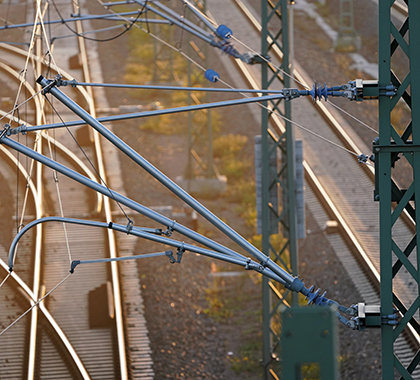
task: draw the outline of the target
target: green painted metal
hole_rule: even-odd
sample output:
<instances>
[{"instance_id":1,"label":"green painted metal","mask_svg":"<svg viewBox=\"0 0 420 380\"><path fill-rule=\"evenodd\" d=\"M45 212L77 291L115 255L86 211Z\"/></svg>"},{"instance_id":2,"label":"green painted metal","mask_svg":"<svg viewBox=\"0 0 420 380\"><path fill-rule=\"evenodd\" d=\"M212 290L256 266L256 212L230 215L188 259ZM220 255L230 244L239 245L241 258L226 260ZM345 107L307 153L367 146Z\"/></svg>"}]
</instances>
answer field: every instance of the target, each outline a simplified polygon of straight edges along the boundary
<instances>
[{"instance_id":1,"label":"green painted metal","mask_svg":"<svg viewBox=\"0 0 420 380\"><path fill-rule=\"evenodd\" d=\"M398 327L382 325L382 376L384 380L393 379L397 376L406 379L412 379L419 360L418 355L414 355L409 361L398 358L394 351L394 343L404 332L411 317L418 314L418 298L420 282L419 275L419 266L420 260L418 247L419 237L417 226L412 236L407 236L404 241L395 242L395 227L405 209L415 221L418 216L415 194L420 188L420 28L418 21L420 17L420 2L410 0L407 5L409 13L406 22L397 28L391 17L391 7L394 0L380 0L379 5L379 86L393 84L399 88L398 94L391 99L387 97L379 97L379 141L374 146L376 173L376 198L380 203L380 261L381 283L381 314L392 313L394 305L399 309L403 316ZM406 271L411 274L413 282L417 284L417 299L401 300L400 295L393 291L396 279L401 272ZM412 183L405 189L401 189L392 179L393 171L402 170L401 162L406 161L405 171L411 171ZM404 107L410 114L411 120L405 127L391 122L391 113L404 103ZM399 63L403 58L408 64L403 68L393 63L398 55ZM418 329L418 322L412 321L413 328ZM398 153L402 160L395 161Z\"/></svg>"},{"instance_id":2,"label":"green painted metal","mask_svg":"<svg viewBox=\"0 0 420 380\"><path fill-rule=\"evenodd\" d=\"M323 380L338 379L338 361L337 320L335 312L330 308L306 307L292 307L281 312L282 331L281 336L282 359L281 378L286 379L300 380L305 379L319 379Z\"/></svg>"},{"instance_id":3,"label":"green painted metal","mask_svg":"<svg viewBox=\"0 0 420 380\"><path fill-rule=\"evenodd\" d=\"M159 42L155 39L153 39L154 57L154 62L152 74L152 82L156 84L157 83L162 83L171 84L175 83L173 67L173 50L167 46ZM169 44L173 44L173 37L172 33L173 27L170 25L164 25L152 24L152 32L156 35L163 40L168 41Z\"/></svg>"},{"instance_id":4,"label":"green painted metal","mask_svg":"<svg viewBox=\"0 0 420 380\"><path fill-rule=\"evenodd\" d=\"M357 50L361 47L361 42L360 38L357 34L354 27L354 0L340 0L339 7L339 27L337 39L335 43L335 49L338 51L352 51Z\"/></svg>"},{"instance_id":5,"label":"green painted metal","mask_svg":"<svg viewBox=\"0 0 420 380\"><path fill-rule=\"evenodd\" d=\"M189 112L188 117L188 151L187 166L184 174L184 178L190 180L197 177L206 178L217 178L218 174L217 170L214 165L213 158L212 114L211 110L197 111L205 114L205 120L198 123L194 120L194 116L195 112ZM188 40L188 47L187 45L188 54L199 60L204 67L209 67L208 44L198 39L192 41ZM187 65L188 77L188 86L200 85L198 80L202 79L201 74L198 78L189 60ZM206 4L206 0L193 0L194 5L205 14L207 8ZM194 99L192 99L191 93L188 93L188 104L194 104ZM205 103L209 103L209 94L207 93L203 101ZM189 17L187 11L186 17Z\"/></svg>"},{"instance_id":6,"label":"green painted metal","mask_svg":"<svg viewBox=\"0 0 420 380\"><path fill-rule=\"evenodd\" d=\"M267 109L263 109L262 114L261 137L262 159L262 206L261 210L262 240L262 249L265 254L292 273L297 276L298 249L297 239L294 140L293 128L288 121L285 125L285 131L278 135L270 127L272 115ZM268 57L275 45L283 54L280 71L266 62L262 62L262 89L290 87L290 79L285 73L290 74L289 57L289 39L288 6L291 0L262 0L262 33L261 54ZM292 303L297 305L298 301L297 295L281 294L274 284L266 279L263 279L263 363L265 379L275 379L280 371L279 361L280 349L280 339L279 306ZM262 103L291 120L291 106L289 102L280 101L273 103ZM274 208L270 201L270 193L274 187L278 188L279 200L283 200L280 208ZM270 160L276 149L279 154L280 162L276 173L270 173ZM270 222L270 215L276 215L277 226ZM280 235L276 234L280 225Z\"/></svg>"}]
</instances>

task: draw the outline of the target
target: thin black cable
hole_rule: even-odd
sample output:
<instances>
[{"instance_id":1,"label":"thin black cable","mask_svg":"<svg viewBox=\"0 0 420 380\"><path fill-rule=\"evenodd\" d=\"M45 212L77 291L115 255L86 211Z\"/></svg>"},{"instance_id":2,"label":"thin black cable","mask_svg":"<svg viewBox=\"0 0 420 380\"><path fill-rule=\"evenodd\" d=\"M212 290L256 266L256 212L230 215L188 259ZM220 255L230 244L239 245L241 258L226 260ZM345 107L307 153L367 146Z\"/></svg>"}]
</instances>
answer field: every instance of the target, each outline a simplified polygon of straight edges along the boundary
<instances>
[{"instance_id":1,"label":"thin black cable","mask_svg":"<svg viewBox=\"0 0 420 380\"><path fill-rule=\"evenodd\" d=\"M182 26L181 30L180 41L178 44L175 44L175 48L176 46L180 52L182 50L183 34L184 29ZM185 24L186 12L186 5L187 4L183 3L183 25Z\"/></svg>"},{"instance_id":2,"label":"thin black cable","mask_svg":"<svg viewBox=\"0 0 420 380\"><path fill-rule=\"evenodd\" d=\"M79 33L70 27L66 21L64 19L58 9L56 5L54 0L52 2L56 10L59 17L64 25L74 34L87 40L89 40L99 42L104 42L111 41L117 38L118 38L130 30L135 23L136 23L143 12L143 10L140 10L135 19L131 22L129 26L126 25L126 29L122 32L115 36L105 39L99 39L87 37L82 34Z\"/></svg>"},{"instance_id":3,"label":"thin black cable","mask_svg":"<svg viewBox=\"0 0 420 380\"><path fill-rule=\"evenodd\" d=\"M110 199L111 197L116 203L126 218L129 223L133 223L121 205L115 198L111 190L108 186L107 184L102 178L100 174L92 162L89 158L86 153L64 121L61 117L61 116L50 101L46 95L45 93L44 95L45 98L67 130L70 135L75 142L82 153L88 161L91 166L97 175L101 182L107 189L110 195Z\"/></svg>"},{"instance_id":4,"label":"thin black cable","mask_svg":"<svg viewBox=\"0 0 420 380\"><path fill-rule=\"evenodd\" d=\"M17 152L16 171L16 233L20 232L19 231L20 226L19 221L19 193L20 179L19 172L20 160L20 156L19 152ZM20 142L20 136L18 136L18 142ZM18 110L17 106L15 103L15 107L17 111ZM12 115L14 120L14 118L15 110Z\"/></svg>"},{"instance_id":5,"label":"thin black cable","mask_svg":"<svg viewBox=\"0 0 420 380\"><path fill-rule=\"evenodd\" d=\"M148 20L148 11L147 6L148 0L146 0L142 7L141 12L142 14L144 11L145 15L145 18L147 30L148 33L150 33L150 28Z\"/></svg>"},{"instance_id":6,"label":"thin black cable","mask_svg":"<svg viewBox=\"0 0 420 380\"><path fill-rule=\"evenodd\" d=\"M9 12L10 8L11 0L8 1L6 16L5 21L5 25L9 24L8 23Z\"/></svg>"},{"instance_id":7,"label":"thin black cable","mask_svg":"<svg viewBox=\"0 0 420 380\"><path fill-rule=\"evenodd\" d=\"M20 232L19 231L19 166L20 154L21 153L17 152L17 156L16 175L16 233ZM20 142L19 139L20 141L19 133L18 135L18 142Z\"/></svg>"},{"instance_id":8,"label":"thin black cable","mask_svg":"<svg viewBox=\"0 0 420 380\"><path fill-rule=\"evenodd\" d=\"M52 36L51 28L50 19L51 21L50 9L52 8L48 7L47 17L48 23L49 44L51 51L52 49L52 41L51 34ZM47 71L45 77L49 78L51 70L51 54L48 54L48 58L49 58L47 66ZM41 73L37 74L40 75L41 75Z\"/></svg>"}]
</instances>

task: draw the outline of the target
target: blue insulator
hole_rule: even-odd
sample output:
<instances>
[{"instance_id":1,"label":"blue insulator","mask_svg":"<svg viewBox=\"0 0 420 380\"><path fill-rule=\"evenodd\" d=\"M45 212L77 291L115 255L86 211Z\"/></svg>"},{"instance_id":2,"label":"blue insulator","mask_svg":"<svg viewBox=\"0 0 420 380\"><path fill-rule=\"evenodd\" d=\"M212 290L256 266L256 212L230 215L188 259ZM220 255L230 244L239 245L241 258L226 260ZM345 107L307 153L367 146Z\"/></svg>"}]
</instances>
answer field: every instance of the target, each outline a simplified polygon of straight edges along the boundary
<instances>
[{"instance_id":1,"label":"blue insulator","mask_svg":"<svg viewBox=\"0 0 420 380\"><path fill-rule=\"evenodd\" d=\"M312 97L313 101L315 101L317 96L316 94L316 90L315 83L310 91L309 89L309 93Z\"/></svg>"},{"instance_id":2,"label":"blue insulator","mask_svg":"<svg viewBox=\"0 0 420 380\"><path fill-rule=\"evenodd\" d=\"M328 87L327 89L326 83L324 83L324 87L322 88L319 87L320 91L320 97L319 95L320 100L322 95L323 96L325 101L327 101L328 95Z\"/></svg>"},{"instance_id":3,"label":"blue insulator","mask_svg":"<svg viewBox=\"0 0 420 380\"><path fill-rule=\"evenodd\" d=\"M315 83L312 88L309 92L309 93L312 97L312 98L315 102L317 99L321 100L323 96L326 101L328 97L328 89L325 83L324 87L322 87L319 85L315 85Z\"/></svg>"},{"instance_id":4,"label":"blue insulator","mask_svg":"<svg viewBox=\"0 0 420 380\"><path fill-rule=\"evenodd\" d=\"M205 73L205 78L210 81L213 82L217 82L219 78L220 80L220 75L218 73L211 69L207 69Z\"/></svg>"},{"instance_id":5,"label":"blue insulator","mask_svg":"<svg viewBox=\"0 0 420 380\"><path fill-rule=\"evenodd\" d=\"M222 38L229 39L232 35L232 30L225 25L219 25L217 29L216 30L217 35L221 37Z\"/></svg>"}]
</instances>

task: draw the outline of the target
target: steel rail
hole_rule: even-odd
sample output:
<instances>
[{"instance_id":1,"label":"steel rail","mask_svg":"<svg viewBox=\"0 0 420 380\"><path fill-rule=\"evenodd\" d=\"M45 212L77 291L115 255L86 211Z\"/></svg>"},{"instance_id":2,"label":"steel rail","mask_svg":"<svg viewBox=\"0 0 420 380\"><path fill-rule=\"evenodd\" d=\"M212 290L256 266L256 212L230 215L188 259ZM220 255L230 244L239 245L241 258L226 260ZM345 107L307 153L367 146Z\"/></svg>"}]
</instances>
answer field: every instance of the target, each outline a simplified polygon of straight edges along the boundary
<instances>
[{"instance_id":1,"label":"steel rail","mask_svg":"<svg viewBox=\"0 0 420 380\"><path fill-rule=\"evenodd\" d=\"M35 186L30 176L22 166L18 164L17 159L7 150L2 145L0 148L13 163L18 166L20 171L29 184L29 188L33 195L37 219L42 218L43 214L42 209L42 193L38 190L42 189L42 166L37 168L37 174L36 179L37 185ZM31 317L28 351L28 380L32 380L35 375L36 349L37 345L38 317L38 311L40 307L39 305L32 310ZM38 225L36 231L36 235L34 257L34 264L33 289L31 293L30 301L33 305L39 295L41 275L41 258L42 236L42 226ZM9 66L0 61L0 69L13 77L16 81L21 82L19 74ZM41 120L43 107L41 102L37 97L33 97L36 113L36 120L39 124ZM54 320L47 318L66 348L74 351L67 339L63 342L63 332L54 327L54 324L58 326ZM39 146L42 144L41 135L48 139L61 148L60 144L45 133L37 134L37 152L42 153L42 148ZM23 84L32 96L36 93L33 87L26 81ZM73 153L71 156L83 169L83 162L76 157ZM86 172L93 180L97 180L89 170ZM75 363L82 374L85 370ZM7 115L9 120L13 118L11 115ZM16 282L21 285L21 280ZM73 359L74 355L70 353ZM84 376L85 379L89 378Z\"/></svg>"},{"instance_id":2,"label":"steel rail","mask_svg":"<svg viewBox=\"0 0 420 380\"><path fill-rule=\"evenodd\" d=\"M87 176L93 180L98 181L94 173L72 152L57 140L48 135L43 132L42 136L47 139L65 153L69 157L85 172ZM23 50L15 47L11 47L3 43L0 43L0 49L2 48L7 51L13 54L16 54L22 56L24 56L28 53ZM8 65L3 63L6 71L15 78L19 78L19 74ZM101 195L97 195L97 203L96 208L98 213L102 208L103 198ZM80 93L87 103L89 98L89 92L85 89L79 89ZM69 80L73 77L70 74L60 68L61 75ZM34 55L30 55L30 58L36 61L45 65L44 60ZM34 127L28 123L22 123L26 126L31 127ZM6 112L2 113L3 116L6 116ZM52 67L50 67L52 71L56 70ZM33 94L31 89L31 95L35 94L35 91ZM10 121L13 117L8 117ZM1 60L0 64L2 64Z\"/></svg>"},{"instance_id":3,"label":"steel rail","mask_svg":"<svg viewBox=\"0 0 420 380\"><path fill-rule=\"evenodd\" d=\"M38 306L42 313L54 330L64 345L67 350L80 374L84 380L90 380L90 377L87 371L78 355L76 351L70 342L67 337L53 317L49 312L44 303L42 301ZM11 273L11 277L16 283L28 298L32 306L37 300L31 289L27 285L19 276L16 272ZM0 258L0 267L8 273L10 273L7 264Z\"/></svg>"},{"instance_id":4,"label":"steel rail","mask_svg":"<svg viewBox=\"0 0 420 380\"><path fill-rule=\"evenodd\" d=\"M124 319L122 305L119 270L116 262L112 262L111 267L112 285L114 301L116 330L117 336L117 347L119 362L120 375L122 380L128 380L128 367L124 328ZM97 161L99 174L104 182L108 183L101 143L99 134L95 129L93 134L94 138L95 153ZM77 39L82 60L82 70L85 81L90 82L91 78L88 63L88 56L84 38L79 35ZM115 235L112 230L107 230L108 242L108 247L111 258L115 258L118 256L117 251L117 244ZM96 117L96 110L92 88L88 88L87 91L88 98L86 98L90 113L94 117ZM103 198L105 216L108 223L112 220L110 199L107 197ZM72 1L74 13L79 10L79 0ZM76 29L79 34L83 32L81 20L76 23Z\"/></svg>"}]
</instances>

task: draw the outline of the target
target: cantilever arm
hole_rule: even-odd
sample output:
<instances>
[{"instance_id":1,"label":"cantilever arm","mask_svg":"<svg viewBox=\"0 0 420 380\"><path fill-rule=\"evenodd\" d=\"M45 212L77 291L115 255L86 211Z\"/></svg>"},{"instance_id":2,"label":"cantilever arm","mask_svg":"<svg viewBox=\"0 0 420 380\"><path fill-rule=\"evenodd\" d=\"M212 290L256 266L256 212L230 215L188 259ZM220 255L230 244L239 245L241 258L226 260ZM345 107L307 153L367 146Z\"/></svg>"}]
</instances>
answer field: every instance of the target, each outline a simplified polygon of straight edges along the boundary
<instances>
[{"instance_id":1,"label":"cantilever arm","mask_svg":"<svg viewBox=\"0 0 420 380\"><path fill-rule=\"evenodd\" d=\"M150 229L144 229L137 227L133 227L129 228L123 225L110 222L110 223L53 216L51 217L46 217L33 221L24 227L15 237L9 249L9 271L12 272L14 267L14 260L16 248L19 241L28 230L41 223L52 222L59 222L111 229L131 235L143 238L180 249L200 254L205 256L224 261L241 266L248 270L254 270L269 277L285 286L285 281L268 269L250 259L243 256L238 253L236 257L229 256L218 252L199 247L186 243L153 234ZM96 263L102 260L95 260Z\"/></svg>"}]
</instances>

